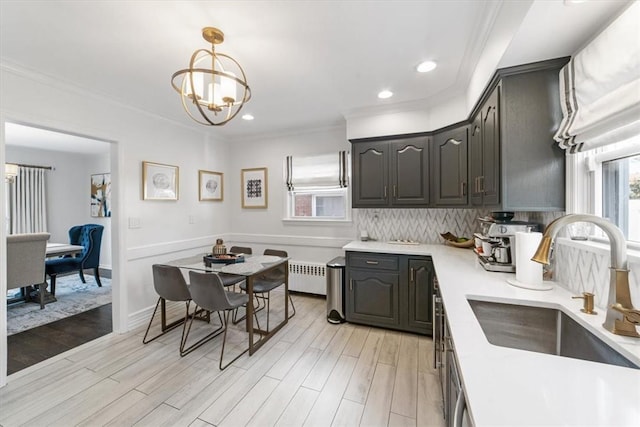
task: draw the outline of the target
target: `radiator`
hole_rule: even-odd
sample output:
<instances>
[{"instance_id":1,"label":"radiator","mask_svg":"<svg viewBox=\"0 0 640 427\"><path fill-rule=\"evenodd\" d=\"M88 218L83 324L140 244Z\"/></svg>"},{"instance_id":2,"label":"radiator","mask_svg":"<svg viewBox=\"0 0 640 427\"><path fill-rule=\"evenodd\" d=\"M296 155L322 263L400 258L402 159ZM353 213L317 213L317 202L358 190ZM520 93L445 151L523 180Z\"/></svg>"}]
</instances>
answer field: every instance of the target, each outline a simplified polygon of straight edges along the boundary
<instances>
[{"instance_id":1,"label":"radiator","mask_svg":"<svg viewBox=\"0 0 640 427\"><path fill-rule=\"evenodd\" d=\"M326 295L326 265L324 264L311 262L289 260L289 290L322 295Z\"/></svg>"}]
</instances>

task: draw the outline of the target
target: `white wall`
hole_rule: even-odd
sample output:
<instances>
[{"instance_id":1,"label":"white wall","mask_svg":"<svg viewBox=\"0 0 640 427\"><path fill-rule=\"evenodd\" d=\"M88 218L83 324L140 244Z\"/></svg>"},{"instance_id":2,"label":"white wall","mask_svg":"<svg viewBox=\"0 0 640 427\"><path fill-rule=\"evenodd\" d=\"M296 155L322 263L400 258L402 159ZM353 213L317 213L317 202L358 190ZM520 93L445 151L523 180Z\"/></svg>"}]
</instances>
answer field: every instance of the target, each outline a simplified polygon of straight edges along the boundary
<instances>
[{"instance_id":1,"label":"white wall","mask_svg":"<svg viewBox=\"0 0 640 427\"><path fill-rule=\"evenodd\" d=\"M51 234L50 242L68 242L68 231L70 227L80 224L93 223L99 224L105 227L102 240L100 262L101 267L111 269L111 218L93 218L90 214L90 178L92 174L110 172L110 160L108 154L92 155L44 150L12 145L7 145L6 150L6 157L8 162L45 166L50 166L54 169L46 171L47 224L48 230Z\"/></svg>"},{"instance_id":2,"label":"white wall","mask_svg":"<svg viewBox=\"0 0 640 427\"><path fill-rule=\"evenodd\" d=\"M350 151L350 144L347 140L345 127L340 127L302 133L267 136L259 139L235 142L230 145L231 168L234 172L227 181L226 192L230 205L232 235L229 243L246 243L259 253L267 247L287 249L291 259L325 263L334 257L343 253L341 246L356 237L356 230L351 222L338 224L325 222L313 225L283 221L285 215L286 191L284 179L284 162L286 156L323 154L345 150ZM240 169L255 167L268 167L268 209L241 209Z\"/></svg>"}]
</instances>

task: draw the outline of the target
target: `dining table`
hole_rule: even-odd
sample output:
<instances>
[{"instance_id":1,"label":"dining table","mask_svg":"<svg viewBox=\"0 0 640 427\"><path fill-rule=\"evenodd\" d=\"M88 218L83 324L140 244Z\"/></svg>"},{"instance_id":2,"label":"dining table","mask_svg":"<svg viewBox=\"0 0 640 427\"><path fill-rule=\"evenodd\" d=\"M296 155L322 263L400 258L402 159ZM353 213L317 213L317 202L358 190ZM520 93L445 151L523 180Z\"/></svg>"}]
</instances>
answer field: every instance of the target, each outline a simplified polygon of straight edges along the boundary
<instances>
[{"instance_id":1,"label":"dining table","mask_svg":"<svg viewBox=\"0 0 640 427\"><path fill-rule=\"evenodd\" d=\"M80 245L76 245L65 243L47 243L46 248L45 257L50 258L71 255L75 255L81 253L84 247Z\"/></svg>"},{"instance_id":2,"label":"dining table","mask_svg":"<svg viewBox=\"0 0 640 427\"><path fill-rule=\"evenodd\" d=\"M246 282L246 292L249 297L246 307L246 329L249 335L249 355L252 355L288 323L289 315L289 306L288 265L289 257L282 257L267 255L253 255L245 254L233 261L244 261L229 263L224 260L216 260L203 254L179 259L165 263L185 270L189 270L239 275L244 277ZM276 326L266 331L253 325L254 311L254 281L263 275L279 267L284 265L284 319ZM162 303L162 328L168 328L172 325L166 325L165 307ZM256 334L261 337L256 339Z\"/></svg>"}]
</instances>

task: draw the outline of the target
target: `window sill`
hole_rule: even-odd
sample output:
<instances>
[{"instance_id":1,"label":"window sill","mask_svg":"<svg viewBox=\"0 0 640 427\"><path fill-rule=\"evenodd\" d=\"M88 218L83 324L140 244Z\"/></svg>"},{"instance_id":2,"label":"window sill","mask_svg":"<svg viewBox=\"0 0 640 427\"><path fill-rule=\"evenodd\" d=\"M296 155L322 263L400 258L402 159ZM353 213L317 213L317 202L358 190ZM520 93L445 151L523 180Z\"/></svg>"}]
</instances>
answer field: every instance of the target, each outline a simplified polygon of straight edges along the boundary
<instances>
[{"instance_id":1,"label":"window sill","mask_svg":"<svg viewBox=\"0 0 640 427\"><path fill-rule=\"evenodd\" d=\"M351 219L330 220L324 219L310 219L302 218L298 219L284 218L282 220L283 224L302 225L312 225L325 226L329 225L338 226L351 226L353 222Z\"/></svg>"},{"instance_id":2,"label":"window sill","mask_svg":"<svg viewBox=\"0 0 640 427\"><path fill-rule=\"evenodd\" d=\"M599 254L605 256L610 256L610 247L608 241L598 238L590 238L590 240L584 241L573 240L566 238L558 238L557 240L559 244ZM629 262L640 262L640 244L633 242L627 242L627 256Z\"/></svg>"}]
</instances>

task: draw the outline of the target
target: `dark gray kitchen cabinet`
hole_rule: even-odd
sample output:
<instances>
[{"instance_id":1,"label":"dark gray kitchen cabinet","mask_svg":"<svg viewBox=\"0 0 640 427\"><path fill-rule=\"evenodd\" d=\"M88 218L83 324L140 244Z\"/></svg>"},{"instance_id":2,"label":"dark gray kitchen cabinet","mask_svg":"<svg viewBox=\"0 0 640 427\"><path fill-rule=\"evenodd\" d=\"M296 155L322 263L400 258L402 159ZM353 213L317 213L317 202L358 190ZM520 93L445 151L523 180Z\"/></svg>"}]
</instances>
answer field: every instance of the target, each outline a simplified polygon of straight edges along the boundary
<instances>
[{"instance_id":1,"label":"dark gray kitchen cabinet","mask_svg":"<svg viewBox=\"0 0 640 427\"><path fill-rule=\"evenodd\" d=\"M434 138L433 149L434 167L433 165L434 175L433 181L434 189L434 200L436 206L464 206L468 204L467 180L468 176L468 126L465 124L437 133Z\"/></svg>"},{"instance_id":2,"label":"dark gray kitchen cabinet","mask_svg":"<svg viewBox=\"0 0 640 427\"><path fill-rule=\"evenodd\" d=\"M434 269L430 258L401 255L358 252L347 252L346 287L345 294L346 320L350 322L431 335L432 313L432 298Z\"/></svg>"},{"instance_id":3,"label":"dark gray kitchen cabinet","mask_svg":"<svg viewBox=\"0 0 640 427\"><path fill-rule=\"evenodd\" d=\"M408 258L409 275L408 282L408 321L407 328L414 332L419 332L431 329L432 322L433 282L435 276L432 261L428 258L421 257L419 258Z\"/></svg>"},{"instance_id":4,"label":"dark gray kitchen cabinet","mask_svg":"<svg viewBox=\"0 0 640 427\"><path fill-rule=\"evenodd\" d=\"M429 137L412 137L408 138L378 141L352 141L353 145L352 165L353 175L353 193L352 204L353 208L366 207L406 207L425 206L429 204L430 196L430 154Z\"/></svg>"},{"instance_id":5,"label":"dark gray kitchen cabinet","mask_svg":"<svg viewBox=\"0 0 640 427\"><path fill-rule=\"evenodd\" d=\"M474 206L487 206L498 205L500 198L500 158L499 103L500 86L497 86L473 119L470 130L469 182L470 204Z\"/></svg>"},{"instance_id":6,"label":"dark gray kitchen cabinet","mask_svg":"<svg viewBox=\"0 0 640 427\"><path fill-rule=\"evenodd\" d=\"M552 138L562 117L560 106L558 72L569 58L558 59L498 70L471 115L472 119L470 134L470 205L488 207L496 210L515 211L563 211L565 206L565 153Z\"/></svg>"}]
</instances>

